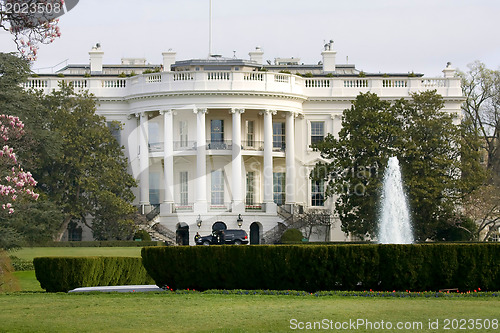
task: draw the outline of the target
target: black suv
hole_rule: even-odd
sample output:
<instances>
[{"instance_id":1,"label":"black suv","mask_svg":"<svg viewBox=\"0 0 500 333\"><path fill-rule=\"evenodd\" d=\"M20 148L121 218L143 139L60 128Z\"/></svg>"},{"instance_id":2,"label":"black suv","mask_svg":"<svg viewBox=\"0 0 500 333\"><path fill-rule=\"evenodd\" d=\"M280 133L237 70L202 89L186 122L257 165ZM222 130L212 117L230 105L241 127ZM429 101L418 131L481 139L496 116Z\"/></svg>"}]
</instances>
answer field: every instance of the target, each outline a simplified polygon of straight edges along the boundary
<instances>
[{"instance_id":1,"label":"black suv","mask_svg":"<svg viewBox=\"0 0 500 333\"><path fill-rule=\"evenodd\" d=\"M239 229L228 229L226 230L219 230L213 231L211 235L200 237L196 239L196 245L212 245L233 244L237 245L244 244L248 244L249 240L246 231Z\"/></svg>"}]
</instances>

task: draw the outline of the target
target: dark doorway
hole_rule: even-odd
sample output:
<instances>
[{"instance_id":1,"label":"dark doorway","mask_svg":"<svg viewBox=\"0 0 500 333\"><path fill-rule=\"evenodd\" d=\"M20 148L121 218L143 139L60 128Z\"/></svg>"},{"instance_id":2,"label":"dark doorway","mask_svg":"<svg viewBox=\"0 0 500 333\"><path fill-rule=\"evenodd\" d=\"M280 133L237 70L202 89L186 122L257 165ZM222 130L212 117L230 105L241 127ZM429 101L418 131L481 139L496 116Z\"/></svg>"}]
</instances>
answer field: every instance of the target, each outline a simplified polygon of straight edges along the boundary
<instances>
[{"instance_id":1,"label":"dark doorway","mask_svg":"<svg viewBox=\"0 0 500 333\"><path fill-rule=\"evenodd\" d=\"M216 222L212 225L212 231L225 230L227 230L227 227L225 223L220 221Z\"/></svg>"},{"instance_id":2,"label":"dark doorway","mask_svg":"<svg viewBox=\"0 0 500 333\"><path fill-rule=\"evenodd\" d=\"M255 222L250 225L250 244L260 244L260 226L258 222Z\"/></svg>"},{"instance_id":3,"label":"dark doorway","mask_svg":"<svg viewBox=\"0 0 500 333\"><path fill-rule=\"evenodd\" d=\"M182 222L177 224L176 237L176 241L177 245L189 245L189 227L186 223Z\"/></svg>"}]
</instances>

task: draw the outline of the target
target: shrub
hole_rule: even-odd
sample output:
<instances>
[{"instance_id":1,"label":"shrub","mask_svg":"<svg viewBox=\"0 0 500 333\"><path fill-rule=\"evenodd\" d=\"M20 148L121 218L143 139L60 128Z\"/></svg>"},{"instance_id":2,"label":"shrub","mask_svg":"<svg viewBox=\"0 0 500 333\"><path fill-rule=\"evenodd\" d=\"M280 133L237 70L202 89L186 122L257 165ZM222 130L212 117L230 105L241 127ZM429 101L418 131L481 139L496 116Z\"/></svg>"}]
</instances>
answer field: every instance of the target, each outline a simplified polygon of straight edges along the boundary
<instances>
[{"instance_id":1,"label":"shrub","mask_svg":"<svg viewBox=\"0 0 500 333\"><path fill-rule=\"evenodd\" d=\"M31 260L22 259L15 256L10 256L11 264L15 271L27 271L34 270L34 268L33 261Z\"/></svg>"},{"instance_id":2,"label":"shrub","mask_svg":"<svg viewBox=\"0 0 500 333\"><path fill-rule=\"evenodd\" d=\"M462 291L478 289L485 290L500 290L500 267L497 263L497 259L500 255L500 244L446 244L390 245L368 244L365 245L306 245L258 246L169 247L142 248L143 265L158 286L168 286L174 289L194 289L198 290L221 289L305 290L311 292L326 290L399 290L426 291L456 288Z\"/></svg>"},{"instance_id":3,"label":"shrub","mask_svg":"<svg viewBox=\"0 0 500 333\"><path fill-rule=\"evenodd\" d=\"M60 242L49 242L41 244L37 244L37 246L42 247L133 247L156 246L160 246L164 245L164 242L158 241L64 241Z\"/></svg>"},{"instance_id":4,"label":"shrub","mask_svg":"<svg viewBox=\"0 0 500 333\"><path fill-rule=\"evenodd\" d=\"M147 273L142 264L141 258L131 257L39 257L34 259L35 272L37 280L39 281L42 288L49 292L66 292L75 288L82 287L150 284L154 283Z\"/></svg>"},{"instance_id":5,"label":"shrub","mask_svg":"<svg viewBox=\"0 0 500 333\"><path fill-rule=\"evenodd\" d=\"M12 274L14 270L11 264L10 259L6 252L0 249L0 293L5 292L9 292L16 291L20 290L18 282L16 278Z\"/></svg>"},{"instance_id":6,"label":"shrub","mask_svg":"<svg viewBox=\"0 0 500 333\"><path fill-rule=\"evenodd\" d=\"M293 229L293 228L285 231L281 238L281 242L299 242L303 239L303 235L301 231L297 229Z\"/></svg>"},{"instance_id":7,"label":"shrub","mask_svg":"<svg viewBox=\"0 0 500 333\"><path fill-rule=\"evenodd\" d=\"M145 74L158 73L162 70L161 69L160 67L156 67L153 69L147 69L142 72L142 74Z\"/></svg>"},{"instance_id":8,"label":"shrub","mask_svg":"<svg viewBox=\"0 0 500 333\"><path fill-rule=\"evenodd\" d=\"M138 230L134 235L133 239L138 239L142 241L151 241L151 238L148 232L144 230Z\"/></svg>"}]
</instances>

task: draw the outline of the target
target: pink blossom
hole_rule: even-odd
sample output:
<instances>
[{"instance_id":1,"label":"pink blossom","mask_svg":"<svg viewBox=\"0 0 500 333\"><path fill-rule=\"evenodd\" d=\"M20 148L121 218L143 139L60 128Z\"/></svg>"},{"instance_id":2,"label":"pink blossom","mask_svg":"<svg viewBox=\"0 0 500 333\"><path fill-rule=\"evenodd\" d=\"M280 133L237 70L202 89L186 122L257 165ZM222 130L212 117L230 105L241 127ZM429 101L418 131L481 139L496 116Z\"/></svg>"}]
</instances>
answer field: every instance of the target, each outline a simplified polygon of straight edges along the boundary
<instances>
[{"instance_id":1,"label":"pink blossom","mask_svg":"<svg viewBox=\"0 0 500 333\"><path fill-rule=\"evenodd\" d=\"M8 214L14 214L14 208L12 202L18 200L20 196L36 200L38 199L39 195L33 191L37 183L30 172L25 172L19 164L11 167L9 176L8 174L2 179L0 179L0 200L3 201L1 208L8 211ZM0 115L0 143L2 139L5 143L12 137L20 138L25 133L23 129L24 125L18 117L4 115ZM5 144L0 151L0 159L6 159L17 164L17 158L13 148Z\"/></svg>"}]
</instances>

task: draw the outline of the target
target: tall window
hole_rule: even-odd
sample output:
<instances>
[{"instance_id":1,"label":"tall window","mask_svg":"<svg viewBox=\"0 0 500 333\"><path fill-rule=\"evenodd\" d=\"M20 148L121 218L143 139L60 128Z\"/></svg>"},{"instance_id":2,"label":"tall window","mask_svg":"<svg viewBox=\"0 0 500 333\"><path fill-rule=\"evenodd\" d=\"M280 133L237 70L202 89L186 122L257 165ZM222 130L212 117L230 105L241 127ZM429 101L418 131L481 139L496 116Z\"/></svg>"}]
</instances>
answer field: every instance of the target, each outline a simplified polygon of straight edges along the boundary
<instances>
[{"instance_id":1,"label":"tall window","mask_svg":"<svg viewBox=\"0 0 500 333\"><path fill-rule=\"evenodd\" d=\"M180 121L179 124L180 145L180 147L187 147L188 145L188 139L187 122L185 121Z\"/></svg>"},{"instance_id":2,"label":"tall window","mask_svg":"<svg viewBox=\"0 0 500 333\"><path fill-rule=\"evenodd\" d=\"M224 171L222 170L214 170L211 174L211 204L214 205L223 205L224 203Z\"/></svg>"},{"instance_id":3,"label":"tall window","mask_svg":"<svg viewBox=\"0 0 500 333\"><path fill-rule=\"evenodd\" d=\"M180 172L180 205L184 206L188 205L188 172L186 171L182 171L184 172Z\"/></svg>"},{"instance_id":4,"label":"tall window","mask_svg":"<svg viewBox=\"0 0 500 333\"><path fill-rule=\"evenodd\" d=\"M211 141L209 147L209 149L224 149L224 121L222 120L211 120Z\"/></svg>"},{"instance_id":5,"label":"tall window","mask_svg":"<svg viewBox=\"0 0 500 333\"><path fill-rule=\"evenodd\" d=\"M224 121L222 120L211 120L211 141L214 142L220 142L224 141Z\"/></svg>"},{"instance_id":6,"label":"tall window","mask_svg":"<svg viewBox=\"0 0 500 333\"><path fill-rule=\"evenodd\" d=\"M276 149L284 150L285 146L285 123L283 122L275 122L277 123L273 123L273 148Z\"/></svg>"},{"instance_id":7,"label":"tall window","mask_svg":"<svg viewBox=\"0 0 500 333\"><path fill-rule=\"evenodd\" d=\"M273 173L273 196L274 202L278 205L283 205L285 202L285 186L286 174L284 173Z\"/></svg>"},{"instance_id":8,"label":"tall window","mask_svg":"<svg viewBox=\"0 0 500 333\"><path fill-rule=\"evenodd\" d=\"M318 181L312 181L311 184L312 185L311 192L311 205L314 206L324 206L324 182L325 181L322 180Z\"/></svg>"},{"instance_id":9,"label":"tall window","mask_svg":"<svg viewBox=\"0 0 500 333\"><path fill-rule=\"evenodd\" d=\"M255 145L255 132L254 121L247 121L247 146L250 147L254 147Z\"/></svg>"},{"instance_id":10,"label":"tall window","mask_svg":"<svg viewBox=\"0 0 500 333\"><path fill-rule=\"evenodd\" d=\"M112 135L116 140L121 147L121 132L120 125L116 122L107 122L107 125Z\"/></svg>"},{"instance_id":11,"label":"tall window","mask_svg":"<svg viewBox=\"0 0 500 333\"><path fill-rule=\"evenodd\" d=\"M155 122L151 121L149 121L148 124L148 130L149 142L152 144L159 142L159 124Z\"/></svg>"},{"instance_id":12,"label":"tall window","mask_svg":"<svg viewBox=\"0 0 500 333\"><path fill-rule=\"evenodd\" d=\"M255 172L247 172L246 181L246 204L249 205L254 205L255 201Z\"/></svg>"},{"instance_id":13,"label":"tall window","mask_svg":"<svg viewBox=\"0 0 500 333\"><path fill-rule=\"evenodd\" d=\"M324 122L320 122L314 121L316 122L311 122L311 144L315 144L314 143L323 141L324 139L325 134L324 129Z\"/></svg>"},{"instance_id":14,"label":"tall window","mask_svg":"<svg viewBox=\"0 0 500 333\"><path fill-rule=\"evenodd\" d=\"M160 174L155 172L153 172L149 174L149 185L150 183L149 192L149 198L150 204L155 205L159 204L160 202L160 191L158 187L160 183Z\"/></svg>"},{"instance_id":15,"label":"tall window","mask_svg":"<svg viewBox=\"0 0 500 333\"><path fill-rule=\"evenodd\" d=\"M149 147L151 151L155 151L161 150L160 136L159 129L159 124L155 122L149 120L148 125L148 131Z\"/></svg>"}]
</instances>

